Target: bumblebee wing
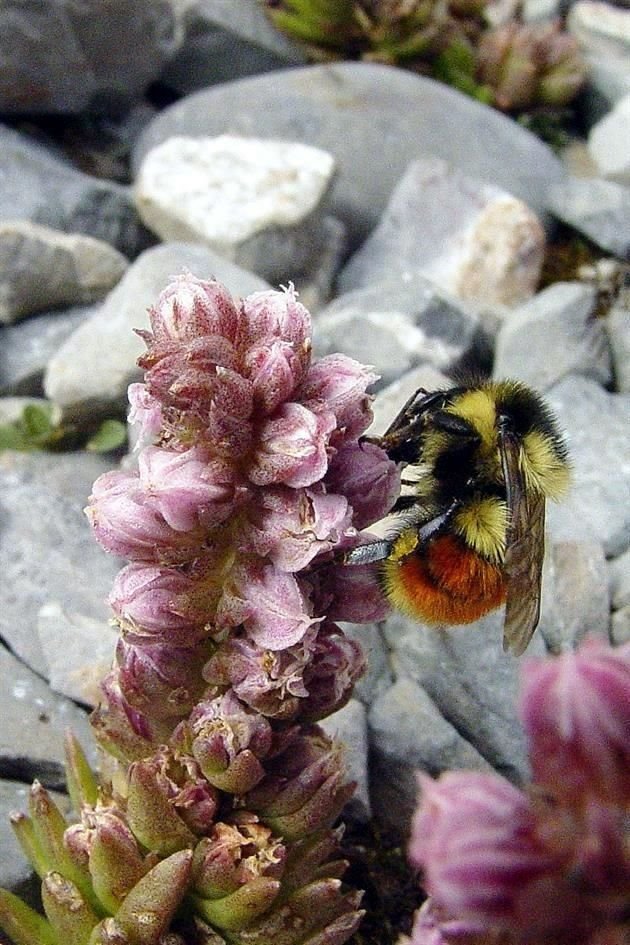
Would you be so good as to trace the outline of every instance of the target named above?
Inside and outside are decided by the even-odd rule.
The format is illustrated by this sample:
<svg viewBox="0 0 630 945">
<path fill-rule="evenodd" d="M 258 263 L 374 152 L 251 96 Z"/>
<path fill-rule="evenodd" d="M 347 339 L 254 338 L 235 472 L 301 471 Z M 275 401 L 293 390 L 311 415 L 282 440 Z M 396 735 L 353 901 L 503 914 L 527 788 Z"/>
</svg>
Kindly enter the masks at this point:
<svg viewBox="0 0 630 945">
<path fill-rule="evenodd" d="M 543 496 L 527 490 L 519 461 L 519 442 L 510 433 L 504 432 L 501 439 L 501 453 L 509 515 L 504 566 L 507 593 L 503 643 L 503 649 L 519 656 L 525 651 L 537 626 L 540 614 L 541 579 L 544 554 L 545 501 Z"/>
</svg>

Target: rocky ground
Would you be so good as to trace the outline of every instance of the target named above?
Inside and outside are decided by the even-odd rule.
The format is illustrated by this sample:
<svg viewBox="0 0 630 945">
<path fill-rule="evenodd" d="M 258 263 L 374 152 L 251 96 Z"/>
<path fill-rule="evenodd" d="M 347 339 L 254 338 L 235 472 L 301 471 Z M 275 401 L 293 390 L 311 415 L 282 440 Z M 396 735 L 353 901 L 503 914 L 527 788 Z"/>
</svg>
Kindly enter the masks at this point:
<svg viewBox="0 0 630 945">
<path fill-rule="evenodd" d="M 433 80 L 392 67 L 363 63 L 307 65 L 302 50 L 271 29 L 254 0 L 227 5 L 219 0 L 129 0 L 97 33 L 89 27 L 100 3 L 87 2 L 70 16 L 61 0 L 27 10 L 7 2 L 0 13 L 0 424 L 7 427 L 45 397 L 53 405 L 55 430 L 73 431 L 73 444 L 84 442 L 104 418 L 124 418 L 126 386 L 138 377 L 135 361 L 144 346 L 132 329 L 147 327 L 146 310 L 172 275 L 187 268 L 201 278 L 217 277 L 236 295 L 293 281 L 313 315 L 317 355 L 339 350 L 373 366 L 379 374 L 374 430 L 381 432 L 414 388 L 442 386 L 464 369 L 520 379 L 544 391 L 564 430 L 575 469 L 568 500 L 549 510 L 542 620 L 529 652 L 560 651 L 590 633 L 621 642 L 630 639 L 630 294 L 623 275 L 630 252 L 630 9 L 594 0 L 573 3 L 567 21 L 591 65 L 590 79 L 578 103 L 575 137 L 560 156 L 511 119 Z M 119 565 L 95 546 L 82 513 L 93 480 L 122 457 L 75 451 L 0 451 L 0 846 L 0 886 L 20 889 L 29 877 L 8 825 L 8 811 L 23 808 L 26 786 L 35 777 L 54 790 L 63 790 L 62 735 L 69 724 L 90 749 L 87 715 L 115 639 L 104 600 Z M 384 832 L 404 830 L 415 795 L 414 769 L 495 768 L 517 782 L 526 775 L 525 749 L 513 706 L 520 665 L 500 650 L 501 614 L 495 614 L 464 630 L 434 632 L 395 615 L 380 625 L 346 628 L 366 648 L 370 667 L 352 702 L 326 725 L 346 739 L 359 789 L 349 814 L 360 824 L 373 814 Z M 526 0 L 528 16 L 553 16 L 555 4 Z"/>
</svg>

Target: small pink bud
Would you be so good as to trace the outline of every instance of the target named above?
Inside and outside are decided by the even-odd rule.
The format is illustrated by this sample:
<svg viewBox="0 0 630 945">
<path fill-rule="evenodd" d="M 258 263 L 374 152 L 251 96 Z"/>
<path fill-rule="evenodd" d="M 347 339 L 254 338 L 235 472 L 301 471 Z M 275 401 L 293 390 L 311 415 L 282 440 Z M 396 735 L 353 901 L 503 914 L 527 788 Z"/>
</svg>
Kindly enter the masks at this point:
<svg viewBox="0 0 630 945">
<path fill-rule="evenodd" d="M 293 285 L 282 291 L 266 290 L 250 294 L 243 300 L 242 307 L 243 329 L 245 344 L 249 347 L 261 344 L 269 344 L 276 340 L 289 342 L 305 369 L 309 364 L 311 345 L 311 319 L 307 310 L 297 299 Z"/>
<path fill-rule="evenodd" d="M 245 358 L 245 373 L 253 385 L 254 399 L 257 407 L 265 413 L 270 414 L 283 402 L 290 399 L 293 392 L 303 378 L 305 367 L 302 361 L 295 352 L 293 345 L 287 341 L 275 340 L 265 344 L 258 344 L 249 350 Z"/>
<path fill-rule="evenodd" d="M 155 719 L 149 719 L 129 704 L 120 688 L 117 670 L 113 669 L 101 682 L 103 700 L 92 714 L 90 722 L 95 735 L 100 745 L 113 757 L 127 762 L 134 759 L 145 757 L 150 751 L 167 737 L 171 727 Z"/>
<path fill-rule="evenodd" d="M 600 640 L 585 641 L 578 652 L 566 652 L 554 658 L 528 661 L 523 665 L 520 715 L 528 737 L 534 780 L 569 805 L 581 798 L 585 792 L 593 792 L 614 803 L 626 804 L 630 791 L 630 644 L 614 649 Z"/>
<path fill-rule="evenodd" d="M 243 625 L 247 633 L 257 645 L 274 650 L 280 650 L 298 643 L 310 627 L 318 623 L 320 619 L 312 617 L 308 612 L 307 602 L 298 582 L 294 576 L 280 571 L 272 565 L 262 565 L 251 563 L 234 568 L 218 608 L 216 622 L 219 627 Z"/>
<path fill-rule="evenodd" d="M 156 343 L 162 345 L 167 342 L 186 342 L 198 337 L 215 334 L 223 336 L 233 342 L 237 336 L 239 324 L 239 315 L 230 294 L 222 284 L 214 280 L 206 281 L 195 278 L 191 273 L 185 273 L 173 281 L 161 292 L 155 305 L 149 311 L 151 326 Z"/>
<path fill-rule="evenodd" d="M 353 509 L 353 525 L 358 529 L 362 529 L 382 519 L 391 509 L 400 492 L 400 469 L 393 461 L 389 460 L 385 452 L 373 443 L 350 442 L 343 445 L 331 459 L 325 480 L 327 488 L 332 492 L 339 493 L 345 496 Z"/>
<path fill-rule="evenodd" d="M 198 552 L 201 535 L 190 532 L 177 531 L 170 527 L 142 487 L 138 474 L 121 471 L 112 471 L 102 475 L 95 481 L 86 512 L 96 539 L 106 551 L 131 560 L 160 563 L 185 561 L 195 556 Z"/>
<path fill-rule="evenodd" d="M 372 398 L 366 394 L 367 387 L 378 379 L 378 375 L 356 361 L 342 354 L 333 354 L 325 357 L 312 364 L 298 392 L 299 400 L 315 413 L 330 412 L 334 414 L 339 432 L 346 439 L 356 439 L 367 429 L 372 420 L 371 402 Z"/>
<path fill-rule="evenodd" d="M 201 840 L 195 850 L 193 870 L 195 892 L 207 899 L 217 899 L 262 876 L 278 879 L 282 876 L 287 850 L 269 828 L 260 823 L 251 813 L 243 811 L 236 814 L 234 823 L 218 822 L 212 829 L 208 837 Z"/>
<path fill-rule="evenodd" d="M 137 429 L 136 451 L 154 442 L 161 430 L 164 423 L 161 404 L 148 391 L 144 383 L 134 383 L 128 387 L 128 397 L 130 408 L 127 421 Z"/>
<path fill-rule="evenodd" d="M 158 511 L 170 527 L 178 532 L 214 528 L 227 518 L 246 495 L 245 487 L 238 482 L 234 468 L 221 460 L 212 460 L 206 451 L 198 447 L 180 453 L 157 447 L 146 447 L 139 456 L 139 479 L 152 507 Z"/>
<path fill-rule="evenodd" d="M 176 647 L 172 645 L 156 644 L 137 647 L 120 638 L 117 645 L 116 655 L 120 688 L 129 704 L 139 711 L 155 720 L 179 719 L 190 712 L 203 691 L 203 681 L 197 672 L 191 672 L 191 667 L 201 667 L 208 652 L 207 644 L 203 643 L 188 647 Z"/>
<path fill-rule="evenodd" d="M 191 577 L 175 569 L 139 564 L 130 564 L 118 573 L 108 600 L 122 627 L 127 641 L 140 646 L 144 643 L 159 642 L 191 646 L 208 636 L 203 611 L 192 603 L 197 589 L 197 584 Z"/>
<path fill-rule="evenodd" d="M 264 776 L 264 769 L 259 761 L 269 753 L 272 742 L 272 730 L 267 720 L 240 702 L 233 692 L 229 691 L 223 697 L 199 703 L 192 712 L 188 724 L 191 742 L 191 751 L 208 780 L 221 790 L 241 795 L 250 789 Z"/>
<path fill-rule="evenodd" d="M 248 705 L 265 716 L 278 719 L 291 719 L 297 714 L 301 700 L 308 695 L 303 679 L 304 669 L 308 661 L 317 631 L 312 627 L 297 645 L 276 652 L 262 648 L 247 639 L 233 637 L 226 641 L 204 667 L 204 677 L 211 686 L 232 686 L 237 696 Z"/>
<path fill-rule="evenodd" d="M 252 482 L 260 486 L 282 483 L 295 488 L 309 486 L 323 477 L 328 467 L 328 454 L 327 449 L 330 435 L 335 428 L 335 419 L 331 411 L 323 410 L 317 414 L 298 403 L 284 403 L 273 416 L 263 423 L 259 429 L 258 444 L 248 474 Z"/>
<path fill-rule="evenodd" d="M 390 605 L 384 593 L 379 580 L 379 564 L 355 565 L 346 565 L 335 561 L 318 568 L 310 577 L 314 585 L 314 599 L 317 612 L 325 612 L 329 619 L 354 623 L 369 623 L 385 619 L 390 611 Z M 370 540 L 370 533 L 363 533 L 358 541 L 344 542 L 342 547 L 355 547 Z"/>
<path fill-rule="evenodd" d="M 359 644 L 345 636 L 341 629 L 328 621 L 318 631 L 311 657 L 304 674 L 304 681 L 309 694 L 301 705 L 301 718 L 316 721 L 329 715 L 343 706 L 351 696 L 355 682 L 364 674 L 367 665 Z"/>
<path fill-rule="evenodd" d="M 339 495 L 327 494 L 317 485 L 306 489 L 293 489 L 281 486 L 271 487 L 261 492 L 260 500 L 251 510 L 251 523 L 247 529 L 246 540 L 259 555 L 269 557 L 279 570 L 293 572 L 301 571 L 319 554 L 332 549 L 350 529 L 350 512 L 346 498 Z"/>
</svg>

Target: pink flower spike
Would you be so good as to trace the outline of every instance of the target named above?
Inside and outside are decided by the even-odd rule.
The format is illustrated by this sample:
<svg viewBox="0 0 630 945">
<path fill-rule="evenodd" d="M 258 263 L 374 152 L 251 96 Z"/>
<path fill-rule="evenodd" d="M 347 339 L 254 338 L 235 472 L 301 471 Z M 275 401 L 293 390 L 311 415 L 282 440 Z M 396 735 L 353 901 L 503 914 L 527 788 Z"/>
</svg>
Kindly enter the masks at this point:
<svg viewBox="0 0 630 945">
<path fill-rule="evenodd" d="M 333 354 L 320 359 L 311 366 L 305 379 L 298 392 L 299 400 L 316 413 L 322 411 L 331 411 L 335 416 L 339 432 L 346 440 L 358 438 L 368 427 L 372 421 L 371 398 L 366 392 L 368 387 L 379 378 L 369 368 L 342 354 Z"/>
<path fill-rule="evenodd" d="M 630 643 L 615 649 L 599 640 L 587 640 L 577 652 L 569 652 L 544 660 L 530 660 L 523 665 L 520 705 L 520 715 L 529 740 L 531 764 L 535 781 L 570 805 L 581 798 L 585 792 L 591 792 L 614 803 L 627 804 L 630 791 Z"/>
<path fill-rule="evenodd" d="M 527 797 L 503 778 L 494 775 L 471 772 L 449 772 L 436 781 L 420 774 L 421 804 L 414 817 L 409 852 L 411 861 L 423 870 L 423 884 L 438 906 L 449 914 L 484 927 L 493 926 L 508 929 L 547 933 L 564 923 L 571 927 L 572 918 L 579 914 L 579 896 L 564 881 L 561 865 L 536 836 L 536 819 Z"/>
<path fill-rule="evenodd" d="M 372 443 L 349 442 L 343 445 L 332 458 L 326 476 L 326 484 L 330 491 L 345 495 L 353 509 L 353 525 L 358 529 L 362 529 L 382 519 L 391 509 L 400 492 L 400 471 L 398 466 L 388 458 L 384 450 Z"/>
<path fill-rule="evenodd" d="M 248 635 L 257 645 L 273 650 L 281 650 L 299 642 L 310 627 L 320 622 L 321 618 L 313 618 L 307 611 L 307 603 L 296 578 L 291 574 L 281 572 L 272 565 L 246 564 L 234 570 L 230 584 L 226 587 L 217 611 L 217 626 L 236 626 L 242 623 Z"/>
<path fill-rule="evenodd" d="M 206 451 L 198 447 L 179 453 L 157 447 L 147 447 L 139 456 L 139 474 L 141 485 L 150 498 L 151 505 L 158 510 L 170 527 L 177 531 L 186 532 L 200 527 L 212 529 L 227 519 L 246 495 L 245 487 L 238 484 L 233 467 L 220 460 L 211 460 Z"/>
<path fill-rule="evenodd" d="M 149 312 L 152 330 L 157 343 L 162 345 L 166 342 L 185 342 L 198 337 L 213 334 L 221 335 L 233 342 L 237 337 L 239 322 L 239 315 L 230 294 L 222 284 L 214 280 L 203 281 L 186 272 L 174 280 L 161 292 L 155 305 Z"/>
<path fill-rule="evenodd" d="M 289 342 L 302 365 L 302 370 L 306 370 L 310 361 L 311 341 L 311 319 L 308 310 L 298 301 L 293 285 L 281 291 L 266 290 L 250 294 L 242 302 L 242 312 L 245 343 L 249 346 L 269 344 L 276 340 Z"/>
<path fill-rule="evenodd" d="M 288 400 L 304 376 L 305 366 L 296 353 L 292 344 L 286 341 L 276 340 L 265 344 L 258 344 L 250 349 L 245 356 L 245 373 L 252 383 L 256 405 L 267 414 L 272 413 L 283 401 Z"/>
<path fill-rule="evenodd" d="M 262 424 L 259 433 L 259 442 L 248 473 L 250 479 L 255 485 L 266 486 L 275 483 L 283 483 L 294 488 L 309 486 L 322 478 L 328 466 L 328 454 L 327 449 L 330 435 L 335 428 L 335 419 L 332 413 L 324 410 L 317 415 L 298 403 L 284 403 L 272 417 Z"/>
</svg>

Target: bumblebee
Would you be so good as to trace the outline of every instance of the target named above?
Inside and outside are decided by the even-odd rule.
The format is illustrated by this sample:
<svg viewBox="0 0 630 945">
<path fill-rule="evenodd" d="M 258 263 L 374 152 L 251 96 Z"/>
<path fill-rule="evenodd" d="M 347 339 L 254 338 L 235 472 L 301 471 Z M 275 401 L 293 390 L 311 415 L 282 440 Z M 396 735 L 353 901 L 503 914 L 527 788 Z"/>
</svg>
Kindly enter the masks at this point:
<svg viewBox="0 0 630 945">
<path fill-rule="evenodd" d="M 392 605 L 420 621 L 436 625 L 467 624 L 506 603 L 503 648 L 519 656 L 527 646 L 539 621 L 546 499 L 559 499 L 568 487 L 570 472 L 567 452 L 554 417 L 539 395 L 520 382 L 505 380 L 430 392 L 420 389 L 408 401 L 382 437 L 368 439 L 384 449 L 391 459 L 406 467 L 402 493 L 392 511 L 403 516 L 391 537 L 355 548 L 346 555 L 346 564 L 380 563 L 383 588 Z"/>
</svg>

